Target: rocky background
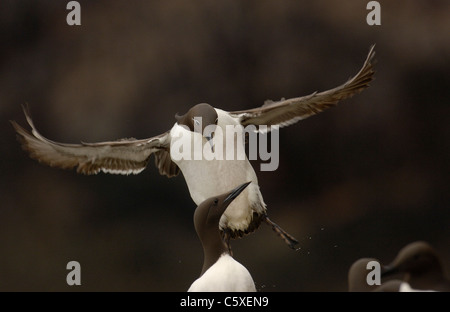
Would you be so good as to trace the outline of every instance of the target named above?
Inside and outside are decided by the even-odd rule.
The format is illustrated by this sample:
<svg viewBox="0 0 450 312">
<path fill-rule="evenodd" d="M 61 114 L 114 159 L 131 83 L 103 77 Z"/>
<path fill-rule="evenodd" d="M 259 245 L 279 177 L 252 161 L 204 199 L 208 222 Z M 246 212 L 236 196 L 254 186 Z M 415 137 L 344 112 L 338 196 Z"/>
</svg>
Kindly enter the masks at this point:
<svg viewBox="0 0 450 312">
<path fill-rule="evenodd" d="M 368 26 L 366 1 L 273 1 L 81 1 L 81 26 L 67 26 L 67 1 L 3 0 L 0 5 L 0 199 L 0 291 L 185 291 L 198 276 L 202 263 L 202 250 L 191 221 L 195 207 L 181 174 L 172 180 L 158 174 L 153 162 L 138 176 L 86 176 L 41 165 L 22 152 L 8 119 L 26 124 L 20 105 L 29 103 L 37 128 L 50 139 L 70 143 L 112 140 L 124 137 L 147 138 L 168 130 L 175 123 L 174 113 L 183 113 L 194 104 L 205 102 L 228 111 L 260 106 L 266 100 L 301 96 L 339 86 L 359 70 L 372 44 L 376 43 L 376 79 L 367 90 L 334 108 L 280 131 L 280 166 L 275 172 L 257 172 L 270 217 L 300 241 L 301 250 L 291 251 L 265 224 L 254 234 L 233 242 L 235 258 L 250 269 L 259 291 L 347 291 L 347 269 L 359 257 L 374 257 L 389 263 L 401 247 L 415 240 L 428 240 L 439 252 L 450 271 L 450 208 L 449 204 L 450 80 L 450 1 L 441 0 L 381 1 L 381 26 Z M 82 287 L 69 287 L 66 283 L 66 263 L 72 260 L 80 261 Z"/>
</svg>

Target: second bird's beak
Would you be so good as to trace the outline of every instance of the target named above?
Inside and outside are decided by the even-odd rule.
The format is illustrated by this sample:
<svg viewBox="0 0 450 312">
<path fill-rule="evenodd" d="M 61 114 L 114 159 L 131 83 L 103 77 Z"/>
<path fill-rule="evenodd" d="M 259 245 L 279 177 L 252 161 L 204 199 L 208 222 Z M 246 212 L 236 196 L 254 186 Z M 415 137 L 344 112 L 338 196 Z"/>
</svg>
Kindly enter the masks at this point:
<svg viewBox="0 0 450 312">
<path fill-rule="evenodd" d="M 391 264 L 392 265 L 386 265 L 382 266 L 381 271 L 381 277 L 383 278 L 389 276 L 394 275 L 398 273 L 399 273 L 399 271 L 397 267 Z"/>
<path fill-rule="evenodd" d="M 223 202 L 224 204 L 224 205 L 228 206 L 245 188 L 252 182 L 250 181 L 251 182 L 247 182 L 237 187 L 231 191 L 227 194 L 226 193 L 226 197 Z"/>
</svg>

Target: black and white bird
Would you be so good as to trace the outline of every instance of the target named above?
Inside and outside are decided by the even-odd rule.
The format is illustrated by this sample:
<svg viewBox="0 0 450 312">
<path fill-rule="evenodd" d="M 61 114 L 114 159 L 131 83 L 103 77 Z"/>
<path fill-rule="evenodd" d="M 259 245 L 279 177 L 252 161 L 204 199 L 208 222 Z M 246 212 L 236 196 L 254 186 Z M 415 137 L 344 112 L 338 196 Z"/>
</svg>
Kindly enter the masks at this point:
<svg viewBox="0 0 450 312">
<path fill-rule="evenodd" d="M 423 241 L 418 241 L 409 244 L 401 249 L 392 263 L 383 267 L 382 277 L 387 277 L 395 274 L 399 274 L 403 275 L 403 281 L 408 283 L 410 290 L 408 291 L 439 291 L 450 292 L 450 280 L 446 277 L 443 264 L 435 249 L 429 244 Z M 403 289 L 408 289 L 405 285 Z"/>
<path fill-rule="evenodd" d="M 204 258 L 202 270 L 199 278 L 194 281 L 187 292 L 256 292 L 255 284 L 249 271 L 240 263 L 233 258 L 230 253 L 228 245 L 224 242 L 218 225 L 222 215 L 227 208 L 251 182 L 247 182 L 226 193 L 206 199 L 196 209 L 194 213 L 194 225 L 203 247 Z"/>
<path fill-rule="evenodd" d="M 298 241 L 268 218 L 266 206 L 259 188 L 257 177 L 253 168 L 244 153 L 243 159 L 215 159 L 189 160 L 184 158 L 173 159 L 171 149 L 175 140 L 181 137 L 188 138 L 187 134 L 191 135 L 189 140 L 206 144 L 214 142 L 223 142 L 222 150 L 226 149 L 226 131 L 222 131 L 222 138 L 209 126 L 224 129 L 228 126 L 254 126 L 256 130 L 269 131 L 271 126 L 287 126 L 334 106 L 341 100 L 351 97 L 368 87 L 374 76 L 372 61 L 375 53 L 373 45 L 362 67 L 356 75 L 340 86 L 323 92 L 315 92 L 306 96 L 273 102 L 268 100 L 262 107 L 245 110 L 228 112 L 207 104 L 199 104 L 194 106 L 183 116 L 176 115 L 176 121 L 170 130 L 160 135 L 145 139 L 122 139 L 115 141 L 93 143 L 67 144 L 51 141 L 40 134 L 34 125 L 28 109 L 24 109 L 31 133 L 12 120 L 12 123 L 24 148 L 32 158 L 50 166 L 66 169 L 76 168 L 78 173 L 87 174 L 96 174 L 101 171 L 114 174 L 137 174 L 146 168 L 151 156 L 155 155 L 155 163 L 161 174 L 170 177 L 176 176 L 181 170 L 184 176 L 192 199 L 198 205 L 208 198 L 223 193 L 237 185 L 248 181 L 252 182 L 238 199 L 231 204 L 222 216 L 219 225 L 226 239 L 241 237 L 256 230 L 262 222 L 268 223 L 286 242 L 293 249 Z M 245 140 L 236 140 L 235 145 L 245 145 Z"/>
</svg>

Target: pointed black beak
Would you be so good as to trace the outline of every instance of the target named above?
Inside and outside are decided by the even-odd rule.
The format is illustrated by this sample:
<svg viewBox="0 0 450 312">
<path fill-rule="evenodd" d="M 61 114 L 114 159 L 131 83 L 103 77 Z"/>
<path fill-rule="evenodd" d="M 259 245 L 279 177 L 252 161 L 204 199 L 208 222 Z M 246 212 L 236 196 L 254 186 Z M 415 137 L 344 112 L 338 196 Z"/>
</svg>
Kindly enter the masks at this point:
<svg viewBox="0 0 450 312">
<path fill-rule="evenodd" d="M 251 182 L 247 182 L 237 187 L 231 191 L 230 191 L 226 197 L 223 202 L 223 206 L 224 205 L 228 206 L 246 187 L 252 182 L 250 181 Z"/>
<path fill-rule="evenodd" d="M 381 268 L 381 278 L 382 278 L 394 275 L 398 273 L 399 273 L 399 269 L 395 266 L 391 265 L 383 265 Z"/>
</svg>

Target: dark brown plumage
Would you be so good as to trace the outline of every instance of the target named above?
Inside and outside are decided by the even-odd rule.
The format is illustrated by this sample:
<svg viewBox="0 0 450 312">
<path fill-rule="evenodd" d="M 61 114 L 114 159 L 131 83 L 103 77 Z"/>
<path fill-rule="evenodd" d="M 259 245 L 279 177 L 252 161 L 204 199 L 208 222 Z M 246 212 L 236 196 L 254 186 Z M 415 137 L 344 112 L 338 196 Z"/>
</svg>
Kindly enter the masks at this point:
<svg viewBox="0 0 450 312">
<path fill-rule="evenodd" d="M 389 276 L 393 274 L 402 274 L 404 281 L 408 282 L 413 289 L 421 290 L 450 291 L 450 281 L 445 275 L 444 267 L 442 261 L 433 247 L 426 242 L 422 241 L 418 241 L 409 244 L 402 248 L 392 263 L 384 267 L 383 277 Z"/>
<path fill-rule="evenodd" d="M 322 92 L 315 92 L 306 96 L 277 101 L 268 101 L 261 107 L 252 109 L 230 112 L 231 116 L 238 116 L 242 125 L 265 125 L 270 126 L 277 125 L 281 127 L 288 126 L 306 118 L 321 112 L 336 105 L 341 100 L 349 98 L 365 89 L 374 78 L 374 71 L 372 62 L 375 55 L 374 46 L 373 44 L 365 61 L 359 72 L 345 83 L 333 89 Z M 270 131 L 270 127 L 266 130 Z"/>
</svg>

